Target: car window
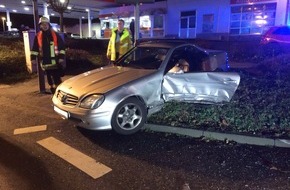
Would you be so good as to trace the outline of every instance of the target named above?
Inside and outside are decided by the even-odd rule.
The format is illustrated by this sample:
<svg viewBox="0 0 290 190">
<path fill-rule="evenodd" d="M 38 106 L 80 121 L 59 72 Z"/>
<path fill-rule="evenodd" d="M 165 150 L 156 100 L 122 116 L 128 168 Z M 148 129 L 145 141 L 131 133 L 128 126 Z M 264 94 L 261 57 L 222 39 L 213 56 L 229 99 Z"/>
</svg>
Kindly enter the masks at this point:
<svg viewBox="0 0 290 190">
<path fill-rule="evenodd" d="M 290 28 L 288 27 L 280 27 L 282 28 L 277 28 L 274 32 L 273 30 L 273 34 L 280 35 L 290 35 Z"/>
<path fill-rule="evenodd" d="M 129 67 L 141 69 L 158 69 L 165 58 L 167 54 L 168 50 L 167 48 L 153 47 L 136 47 L 117 62 L 117 65 L 125 67 Z"/>
<path fill-rule="evenodd" d="M 196 47 L 195 46 L 187 45 L 189 46 L 185 46 L 175 49 L 170 58 L 167 66 L 165 72 L 172 73 L 184 73 L 199 72 L 203 71 L 203 69 L 202 64 L 207 55 L 202 51 Z"/>
</svg>

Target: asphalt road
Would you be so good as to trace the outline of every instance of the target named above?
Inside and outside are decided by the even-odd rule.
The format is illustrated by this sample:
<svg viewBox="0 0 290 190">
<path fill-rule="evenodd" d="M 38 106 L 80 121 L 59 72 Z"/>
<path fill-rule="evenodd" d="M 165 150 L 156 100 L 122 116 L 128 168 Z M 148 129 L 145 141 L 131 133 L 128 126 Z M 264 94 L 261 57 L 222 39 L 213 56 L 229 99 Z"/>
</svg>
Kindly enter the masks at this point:
<svg viewBox="0 0 290 190">
<path fill-rule="evenodd" d="M 128 190 L 135 189 L 174 190 L 227 189 L 276 190 L 290 190 L 290 148 L 284 148 L 241 145 L 231 142 L 218 142 L 207 139 L 197 139 L 160 133 L 143 131 L 131 136 L 120 136 L 110 131 L 104 132 L 97 132 L 89 131 L 75 127 L 73 123 L 62 119 L 53 112 L 50 94 L 38 94 L 37 78 L 29 81 L 10 86 L 0 85 L 0 189 L 14 190 L 49 189 L 69 189 Z M 40 131 L 34 131 L 30 129 L 37 129 Z"/>
</svg>

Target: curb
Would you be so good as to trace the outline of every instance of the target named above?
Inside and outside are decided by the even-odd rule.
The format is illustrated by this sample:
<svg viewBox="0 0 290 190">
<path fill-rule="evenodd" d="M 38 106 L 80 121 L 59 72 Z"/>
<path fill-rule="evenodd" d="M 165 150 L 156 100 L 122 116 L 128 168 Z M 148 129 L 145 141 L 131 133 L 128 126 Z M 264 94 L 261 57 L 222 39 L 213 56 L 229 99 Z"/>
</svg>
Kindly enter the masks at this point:
<svg viewBox="0 0 290 190">
<path fill-rule="evenodd" d="M 284 139 L 276 139 L 259 137 L 255 137 L 243 135 L 231 134 L 215 132 L 206 131 L 193 129 L 184 128 L 168 126 L 159 125 L 151 124 L 145 124 L 145 125 L 144 129 L 153 131 L 158 132 L 172 133 L 196 138 L 204 137 L 221 141 L 225 141 L 226 140 L 230 141 L 234 141 L 241 144 L 245 144 L 263 146 L 269 146 L 286 148 L 290 148 L 290 140 Z"/>
</svg>

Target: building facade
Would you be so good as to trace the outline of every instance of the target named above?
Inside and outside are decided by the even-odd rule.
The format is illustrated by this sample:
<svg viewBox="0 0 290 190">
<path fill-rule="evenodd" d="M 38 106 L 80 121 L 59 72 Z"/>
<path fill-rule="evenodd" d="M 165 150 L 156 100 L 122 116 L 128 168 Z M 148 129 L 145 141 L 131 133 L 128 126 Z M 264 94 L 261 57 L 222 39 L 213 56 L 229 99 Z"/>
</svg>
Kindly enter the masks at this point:
<svg viewBox="0 0 290 190">
<path fill-rule="evenodd" d="M 169 37 L 192 38 L 200 37 L 201 38 L 219 38 L 232 35 L 260 35 L 271 26 L 286 25 L 290 24 L 289 20 L 289 0 L 219 0 L 215 1 L 209 0 L 169 0 L 165 1 L 157 2 L 153 4 L 142 4 L 139 6 L 140 12 L 140 33 L 142 38 L 151 37 Z M 121 6 L 121 7 L 102 10 L 100 13 L 101 27 L 101 37 L 108 37 L 110 29 L 117 26 L 117 19 L 122 18 L 126 22 L 125 27 L 128 27 L 131 19 L 134 18 L 134 6 Z"/>
</svg>

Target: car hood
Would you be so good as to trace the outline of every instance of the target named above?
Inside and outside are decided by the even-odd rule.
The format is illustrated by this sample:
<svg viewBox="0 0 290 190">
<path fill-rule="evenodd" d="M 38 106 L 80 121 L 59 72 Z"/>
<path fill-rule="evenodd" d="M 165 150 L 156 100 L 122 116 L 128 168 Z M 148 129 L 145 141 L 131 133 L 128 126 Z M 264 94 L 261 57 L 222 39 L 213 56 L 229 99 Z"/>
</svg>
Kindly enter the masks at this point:
<svg viewBox="0 0 290 190">
<path fill-rule="evenodd" d="M 60 85 L 58 89 L 74 95 L 79 96 L 90 93 L 98 93 L 102 94 L 107 92 L 113 89 L 121 86 L 129 82 L 150 74 L 156 70 L 148 70 L 128 68 L 129 67 L 110 66 L 112 67 L 104 67 L 90 71 L 86 72 L 71 78 L 65 81 Z"/>
</svg>

